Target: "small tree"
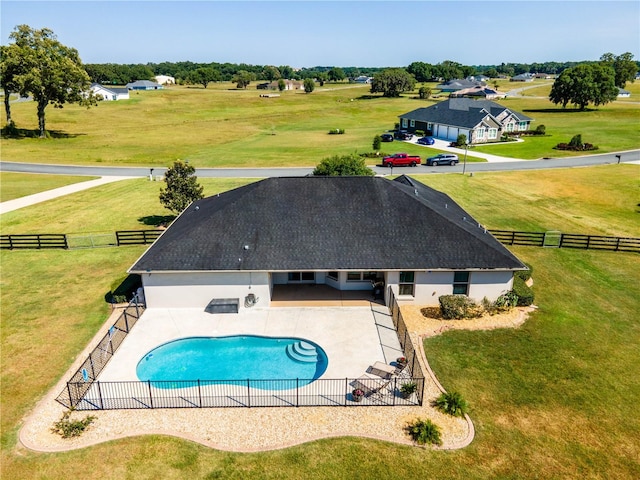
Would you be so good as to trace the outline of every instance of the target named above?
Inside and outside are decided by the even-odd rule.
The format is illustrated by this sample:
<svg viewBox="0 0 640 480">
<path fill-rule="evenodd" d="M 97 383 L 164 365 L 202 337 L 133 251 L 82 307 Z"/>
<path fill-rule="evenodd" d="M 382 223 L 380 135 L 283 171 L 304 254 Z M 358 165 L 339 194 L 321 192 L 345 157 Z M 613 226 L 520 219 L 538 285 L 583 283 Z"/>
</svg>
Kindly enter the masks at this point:
<svg viewBox="0 0 640 480">
<path fill-rule="evenodd" d="M 159 198 L 162 204 L 168 209 L 178 214 L 194 201 L 203 198 L 203 187 L 198 184 L 195 174 L 195 168 L 187 163 L 177 159 L 167 171 L 164 180 L 166 184 L 166 188 L 161 188 Z"/>
<path fill-rule="evenodd" d="M 464 134 L 459 134 L 455 142 L 457 146 L 463 146 L 467 144 L 467 136 Z"/>
<path fill-rule="evenodd" d="M 428 99 L 431 95 L 432 91 L 431 88 L 429 88 L 423 85 L 419 89 L 419 98 L 422 99 Z"/>
<path fill-rule="evenodd" d="M 195 70 L 189 73 L 188 78 L 189 82 L 193 84 L 202 84 L 206 90 L 208 83 L 218 81 L 222 78 L 220 74 L 217 70 L 209 67 L 203 67 Z"/>
<path fill-rule="evenodd" d="M 381 146 L 381 139 L 380 135 L 375 135 L 373 141 L 373 150 L 377 152 L 378 151 L 380 150 Z"/>
<path fill-rule="evenodd" d="M 581 134 L 578 134 L 573 136 L 569 143 L 569 146 L 576 148 L 574 149 L 579 149 L 583 147 L 583 143 L 582 141 Z"/>
<path fill-rule="evenodd" d="M 365 165 L 364 159 L 356 155 L 338 156 L 336 155 L 329 158 L 323 159 L 321 163 L 317 165 L 313 172 L 313 176 L 373 176 L 375 173 Z"/>
<path fill-rule="evenodd" d="M 314 91 L 315 87 L 315 82 L 310 78 L 306 78 L 303 83 L 304 87 L 305 93 L 310 93 Z"/>
<path fill-rule="evenodd" d="M 246 89 L 250 82 L 254 79 L 253 74 L 245 70 L 241 70 L 236 73 L 232 79 L 232 83 L 235 83 L 237 86 L 237 88 L 242 88 Z"/>
<path fill-rule="evenodd" d="M 286 83 L 281 77 L 278 81 L 278 88 L 280 92 L 284 91 L 286 88 Z"/>
</svg>

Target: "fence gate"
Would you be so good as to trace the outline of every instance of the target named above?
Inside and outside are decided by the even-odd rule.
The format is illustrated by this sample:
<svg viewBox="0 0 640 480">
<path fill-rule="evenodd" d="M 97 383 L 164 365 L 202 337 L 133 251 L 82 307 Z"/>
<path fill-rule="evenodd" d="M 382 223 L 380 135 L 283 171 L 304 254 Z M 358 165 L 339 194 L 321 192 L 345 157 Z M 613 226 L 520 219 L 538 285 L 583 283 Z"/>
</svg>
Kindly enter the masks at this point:
<svg viewBox="0 0 640 480">
<path fill-rule="evenodd" d="M 543 247 L 558 248 L 561 246 L 562 233 L 559 231 L 548 231 L 544 233 Z"/>
</svg>

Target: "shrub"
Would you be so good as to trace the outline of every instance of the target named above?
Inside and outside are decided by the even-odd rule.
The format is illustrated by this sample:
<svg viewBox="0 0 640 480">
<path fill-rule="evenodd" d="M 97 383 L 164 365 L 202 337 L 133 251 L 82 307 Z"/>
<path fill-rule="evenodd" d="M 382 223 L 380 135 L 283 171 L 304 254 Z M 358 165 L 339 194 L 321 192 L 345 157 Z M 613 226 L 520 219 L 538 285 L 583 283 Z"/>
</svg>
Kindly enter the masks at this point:
<svg viewBox="0 0 640 480">
<path fill-rule="evenodd" d="M 513 283 L 513 292 L 518 296 L 517 306 L 528 306 L 534 303 L 534 294 L 531 288 L 527 286 L 524 280 L 518 276 L 514 276 Z"/>
<path fill-rule="evenodd" d="M 440 310 L 443 318 L 446 319 L 459 319 L 476 318 L 481 316 L 481 308 L 475 302 L 465 295 L 444 295 L 439 297 Z"/>
<path fill-rule="evenodd" d="M 93 421 L 97 417 L 93 416 L 87 416 L 83 419 L 77 420 L 70 420 L 70 416 L 73 410 L 69 410 L 64 412 L 62 417 L 59 421 L 55 422 L 51 430 L 54 433 L 60 434 L 65 439 L 80 436 Z"/>
<path fill-rule="evenodd" d="M 414 382 L 409 382 L 401 385 L 400 390 L 401 393 L 403 397 L 408 397 L 415 392 L 417 388 L 417 384 Z"/>
<path fill-rule="evenodd" d="M 421 130 L 415 130 L 415 135 L 420 137 L 425 136 L 425 131 Z"/>
<path fill-rule="evenodd" d="M 583 145 L 582 139 L 581 138 L 581 134 L 577 134 L 570 140 L 569 145 L 571 147 L 577 148 L 581 148 Z"/>
<path fill-rule="evenodd" d="M 441 434 L 439 427 L 430 420 L 418 419 L 407 426 L 406 430 L 415 442 L 421 445 L 427 444 L 442 445 Z"/>
<path fill-rule="evenodd" d="M 438 398 L 433 401 L 432 405 L 440 411 L 449 415 L 461 417 L 467 413 L 468 409 L 468 405 L 460 393 L 455 391 L 451 392 L 442 393 Z"/>
<path fill-rule="evenodd" d="M 535 130 L 536 134 L 541 135 L 545 135 L 546 131 L 546 126 L 543 124 L 539 125 L 538 125 Z"/>
<path fill-rule="evenodd" d="M 374 137 L 372 146 L 374 151 L 379 151 L 381 146 L 381 139 L 380 135 L 375 135 Z"/>
<path fill-rule="evenodd" d="M 533 267 L 530 264 L 526 263 L 524 265 L 528 267 L 528 270 L 520 271 L 515 272 L 515 276 L 517 276 L 521 278 L 525 282 L 530 279 L 533 271 Z"/>
<path fill-rule="evenodd" d="M 332 134 L 343 134 L 345 133 L 345 129 L 335 128 L 337 129 L 332 129 L 327 133 Z"/>
</svg>

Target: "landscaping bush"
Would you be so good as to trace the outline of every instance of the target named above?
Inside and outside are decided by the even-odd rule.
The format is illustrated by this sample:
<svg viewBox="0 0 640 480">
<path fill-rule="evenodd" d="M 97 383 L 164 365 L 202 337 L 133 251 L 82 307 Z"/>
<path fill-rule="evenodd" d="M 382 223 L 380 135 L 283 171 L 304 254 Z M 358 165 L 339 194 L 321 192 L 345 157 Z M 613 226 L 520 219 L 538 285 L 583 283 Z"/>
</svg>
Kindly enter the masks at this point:
<svg viewBox="0 0 640 480">
<path fill-rule="evenodd" d="M 535 134 L 540 135 L 545 135 L 546 131 L 546 126 L 543 124 L 539 125 L 538 125 L 535 130 Z"/>
<path fill-rule="evenodd" d="M 77 420 L 70 420 L 69 418 L 73 410 L 70 410 L 63 413 L 61 420 L 57 421 L 51 429 L 52 432 L 59 434 L 65 439 L 80 436 L 93 421 L 97 417 L 93 416 L 87 416 L 83 419 Z"/>
<path fill-rule="evenodd" d="M 440 310 L 443 318 L 446 319 L 461 319 L 476 318 L 482 315 L 482 308 L 478 306 L 475 302 L 465 295 L 444 295 L 439 297 Z"/>
<path fill-rule="evenodd" d="M 343 134 L 345 133 L 345 129 L 335 128 L 337 129 L 332 129 L 327 133 L 332 134 Z"/>
<path fill-rule="evenodd" d="M 425 131 L 421 130 L 415 130 L 415 132 L 414 132 L 416 136 L 421 137 L 425 136 Z"/>
<path fill-rule="evenodd" d="M 571 139 L 569 143 L 560 143 L 555 146 L 554 149 L 562 150 L 581 151 L 587 151 L 596 150 L 599 148 L 591 144 L 582 142 L 581 134 L 577 134 Z"/>
<path fill-rule="evenodd" d="M 530 279 L 533 271 L 533 267 L 529 264 L 525 262 L 525 266 L 527 266 L 529 270 L 515 272 L 515 276 L 519 277 L 525 282 Z"/>
<path fill-rule="evenodd" d="M 513 283 L 513 292 L 518 296 L 517 306 L 528 306 L 534 303 L 534 294 L 531 288 L 527 286 L 524 280 L 518 276 L 514 276 Z"/>
<path fill-rule="evenodd" d="M 379 151 L 381 146 L 381 139 L 380 135 L 375 135 L 373 141 L 372 146 L 374 151 Z"/>
<path fill-rule="evenodd" d="M 407 426 L 406 429 L 409 434 L 415 442 L 421 445 L 427 444 L 442 445 L 441 434 L 439 427 L 430 420 L 428 419 L 418 419 Z"/>
<path fill-rule="evenodd" d="M 462 417 L 468 412 L 468 405 L 460 393 L 454 391 L 450 392 L 442 393 L 438 398 L 434 400 L 432 405 L 440 411 L 449 415 Z"/>
</svg>

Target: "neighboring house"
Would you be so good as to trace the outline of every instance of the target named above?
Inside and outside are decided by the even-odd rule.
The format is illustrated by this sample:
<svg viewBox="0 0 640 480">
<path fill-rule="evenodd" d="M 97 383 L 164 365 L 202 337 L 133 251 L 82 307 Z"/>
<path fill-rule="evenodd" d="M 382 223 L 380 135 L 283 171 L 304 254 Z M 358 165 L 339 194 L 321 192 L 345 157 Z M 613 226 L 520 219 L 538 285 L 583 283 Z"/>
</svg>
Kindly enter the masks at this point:
<svg viewBox="0 0 640 480">
<path fill-rule="evenodd" d="M 466 77 L 466 80 L 474 82 L 482 82 L 486 83 L 486 82 L 490 81 L 490 78 L 484 75 L 480 74 L 478 75 L 473 75 Z"/>
<path fill-rule="evenodd" d="M 355 78 L 354 81 L 356 83 L 370 84 L 372 81 L 372 77 L 362 75 Z"/>
<path fill-rule="evenodd" d="M 450 93 L 450 97 L 460 97 L 479 98 L 483 98 L 489 100 L 500 99 L 506 97 L 506 93 L 500 92 L 495 89 L 488 87 L 484 86 L 477 86 L 469 88 L 460 90 Z"/>
<path fill-rule="evenodd" d="M 257 84 L 256 87 L 257 89 L 272 90 L 279 90 L 279 84 L 280 80 L 276 80 L 271 82 L 265 82 Z M 296 81 L 292 80 L 284 80 L 285 84 L 284 90 L 299 90 L 304 89 L 303 82 Z"/>
<path fill-rule="evenodd" d="M 151 81 L 147 80 L 140 80 L 133 82 L 126 85 L 127 89 L 132 90 L 154 90 L 163 89 L 163 86 Z"/>
<path fill-rule="evenodd" d="M 546 73 L 537 73 L 533 75 L 534 78 L 539 79 L 551 79 L 554 77 L 550 74 Z"/>
<path fill-rule="evenodd" d="M 184 210 L 128 271 L 141 276 L 147 308 L 189 308 L 208 309 L 213 302 L 235 300 L 239 309 L 251 307 L 257 297 L 260 307 L 269 307 L 274 285 L 323 284 L 339 290 L 372 290 L 372 282 L 385 282 L 385 301 L 389 300 L 388 287 L 401 301 L 423 305 L 438 304 L 438 296 L 456 293 L 465 294 L 479 301 L 485 297 L 492 300 L 511 289 L 515 270 L 525 270 L 526 266 L 447 195 L 403 175 L 393 180 L 380 177 L 353 176 L 321 177 L 317 176 L 269 178 L 194 202 Z"/>
<path fill-rule="evenodd" d="M 465 79 L 455 79 L 436 85 L 435 88 L 440 90 L 444 93 L 449 92 L 453 92 L 464 89 L 480 86 L 484 86 L 487 84 L 484 82 L 476 81 L 472 81 Z"/>
<path fill-rule="evenodd" d="M 525 73 L 514 76 L 509 80 L 511 81 L 524 82 L 532 82 L 534 79 L 534 75 L 530 73 Z"/>
<path fill-rule="evenodd" d="M 129 90 L 126 88 L 120 88 L 106 87 L 97 83 L 93 83 L 90 87 L 95 96 L 99 96 L 105 101 L 111 101 L 124 100 L 129 99 Z"/>
<path fill-rule="evenodd" d="M 618 88 L 618 93 L 617 97 L 622 98 L 626 98 L 631 96 L 631 92 L 628 91 L 620 88 Z"/>
<path fill-rule="evenodd" d="M 431 133 L 432 137 L 453 141 L 461 134 L 466 135 L 468 144 L 486 143 L 499 140 L 504 132 L 523 131 L 528 130 L 532 119 L 524 114 L 517 112 L 492 101 L 484 100 L 475 100 L 471 98 L 449 98 L 448 100 L 435 104 L 429 107 L 416 109 L 400 116 L 401 128 L 413 132 L 420 130 Z"/>
<path fill-rule="evenodd" d="M 175 84 L 176 82 L 174 77 L 165 75 L 159 75 L 154 77 L 155 81 L 160 85 L 166 85 Z"/>
<path fill-rule="evenodd" d="M 400 116 L 400 127 L 411 132 L 418 130 L 431 133 L 431 136 L 445 140 L 456 140 L 460 134 L 466 135 L 468 143 L 482 143 L 498 141 L 504 132 L 519 132 L 528 130 L 533 119 L 521 113 L 503 106 L 498 103 L 487 100 L 475 100 L 471 98 L 449 98 L 449 99 L 426 108 L 419 108 Z"/>
</svg>

